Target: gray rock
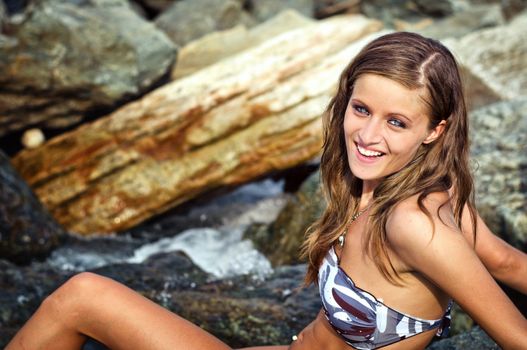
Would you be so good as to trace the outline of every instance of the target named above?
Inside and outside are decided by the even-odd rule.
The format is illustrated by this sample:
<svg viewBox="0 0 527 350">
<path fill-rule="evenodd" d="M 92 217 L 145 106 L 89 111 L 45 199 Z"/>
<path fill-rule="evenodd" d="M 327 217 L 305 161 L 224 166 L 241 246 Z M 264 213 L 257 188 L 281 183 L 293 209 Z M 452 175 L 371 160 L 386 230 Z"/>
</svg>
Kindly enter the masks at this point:
<svg viewBox="0 0 527 350">
<path fill-rule="evenodd" d="M 250 11 L 259 23 L 267 20 L 286 9 L 293 9 L 307 17 L 314 17 L 314 0 L 267 0 L 263 1 L 259 0 L 249 0 L 249 5 Z"/>
<path fill-rule="evenodd" d="M 47 255 L 58 245 L 61 237 L 65 232 L 38 200 L 24 181 L 11 165 L 8 158 L 0 150 L 0 258 L 8 259 L 20 263 L 26 263 L 35 257 L 41 257 Z"/>
<path fill-rule="evenodd" d="M 367 1 L 361 1 L 361 12 L 369 17 L 381 20 L 387 28 L 394 28 L 396 20 L 402 20 L 410 22 L 417 22 L 423 18 L 424 16 L 412 2 L 407 0 L 369 0 Z"/>
<path fill-rule="evenodd" d="M 306 267 L 302 265 L 279 268 L 264 281 L 255 279 L 251 276 L 243 276 L 211 282 L 208 275 L 193 265 L 186 257 L 173 253 L 155 255 L 142 264 L 116 264 L 97 269 L 93 272 L 116 279 L 157 303 L 193 322 L 236 348 L 254 345 L 286 344 L 290 342 L 291 335 L 296 334 L 314 318 L 320 309 L 320 301 L 315 287 L 299 289 Z M 30 267 L 17 267 L 0 259 L 0 330 L 0 347 L 4 346 L 16 331 L 35 310 L 43 299 L 72 274 L 56 270 L 41 264 L 34 264 Z"/>
<path fill-rule="evenodd" d="M 326 205 L 321 190 L 319 179 L 319 172 L 317 171 L 310 176 L 301 186 L 295 195 L 289 199 L 287 203 L 278 216 L 274 223 L 268 226 L 257 224 L 251 226 L 245 233 L 245 237 L 250 239 L 254 242 L 255 246 L 265 254 L 274 266 L 283 265 L 295 264 L 300 262 L 300 248 L 305 239 L 305 234 L 306 230 L 322 213 Z"/>
<path fill-rule="evenodd" d="M 474 81 L 479 80 L 481 85 L 485 85 L 487 89 L 501 100 L 508 100 L 527 95 L 527 48 L 527 13 L 517 17 L 507 25 L 476 31 L 456 40 L 445 40 L 444 42 L 453 52 L 460 63 L 463 73 L 467 76 L 471 76 Z M 470 82 L 467 90 L 473 89 Z M 491 98 L 486 101 L 495 102 Z"/>
<path fill-rule="evenodd" d="M 3 24 L 7 15 L 5 6 L 3 2 L 1 0 L 0 3 L 0 28 L 4 27 L 3 26 Z"/>
<path fill-rule="evenodd" d="M 442 340 L 440 340 L 427 347 L 428 350 L 499 350 L 500 348 L 482 329 L 476 326 L 468 332 Z"/>
<path fill-rule="evenodd" d="M 191 1 L 180 1 L 176 2 L 160 15 L 155 21 L 156 26 L 166 33 L 174 43 L 182 46 L 211 32 L 221 30 L 229 29 L 239 24 L 252 25 L 254 22 L 248 13 L 244 11 L 241 0 L 224 0 L 220 1 L 212 0 L 193 0 Z"/>
<path fill-rule="evenodd" d="M 477 193 L 477 206 L 480 213 L 491 230 L 520 249 L 525 249 L 527 240 L 527 189 L 527 98 L 522 98 L 513 101 L 497 103 L 475 111 L 470 115 L 472 141 L 471 154 L 475 162 L 475 177 Z"/>
<path fill-rule="evenodd" d="M 421 30 L 417 31 L 424 36 L 440 39 L 451 37 L 459 38 L 477 30 L 505 24 L 505 19 L 503 15 L 501 6 L 498 4 L 493 4 L 489 5 L 475 5 L 468 8 L 466 10 L 457 12 L 450 16 L 437 21 Z"/>
<path fill-rule="evenodd" d="M 167 37 L 153 26 L 136 15 L 125 0 L 101 0 L 85 1 L 63 0 L 58 1 L 46 0 L 29 5 L 24 13 L 13 17 L 4 25 L 5 29 L 0 37 L 0 82 L 2 89 L 0 96 L 0 135 L 32 125 L 42 123 L 49 127 L 62 127 L 78 122 L 86 112 L 99 108 L 109 108 L 119 102 L 141 95 L 169 71 L 175 58 L 176 49 Z"/>
<path fill-rule="evenodd" d="M 527 2 L 524 0 L 501 0 L 502 10 L 506 18 L 510 20 L 519 14 L 527 8 Z"/>
<path fill-rule="evenodd" d="M 413 2 L 421 13 L 435 17 L 442 17 L 450 15 L 454 13 L 454 5 L 455 7 L 454 1 L 450 0 L 438 0 L 434 1 L 424 0 L 414 0 Z"/>
<path fill-rule="evenodd" d="M 319 19 L 322 19 L 330 16 L 347 13 L 360 13 L 360 1 L 356 0 L 314 0 L 314 16 Z"/>
<path fill-rule="evenodd" d="M 176 1 L 183 1 L 181 0 L 134 0 L 135 2 L 139 4 L 144 8 L 149 11 L 152 11 L 156 13 L 160 13 L 164 11 L 165 10 Z"/>
</svg>

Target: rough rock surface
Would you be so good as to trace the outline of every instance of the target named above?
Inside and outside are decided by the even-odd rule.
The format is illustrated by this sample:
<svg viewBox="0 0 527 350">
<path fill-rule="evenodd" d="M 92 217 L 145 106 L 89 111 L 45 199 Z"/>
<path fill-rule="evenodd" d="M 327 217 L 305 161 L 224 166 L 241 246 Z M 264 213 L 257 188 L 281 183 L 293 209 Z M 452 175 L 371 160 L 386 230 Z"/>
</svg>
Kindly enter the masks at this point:
<svg viewBox="0 0 527 350">
<path fill-rule="evenodd" d="M 208 275 L 194 266 L 187 257 L 173 253 L 155 255 L 142 264 L 119 264 L 106 266 L 92 271 L 123 283 L 159 304 L 195 323 L 236 348 L 254 345 L 286 344 L 290 342 L 291 335 L 296 334 L 315 317 L 320 307 L 320 301 L 314 288 L 299 289 L 305 270 L 304 265 L 279 268 L 264 281 L 247 276 L 243 276 L 211 282 Z M 37 264 L 24 268 L 18 268 L 0 259 L 0 347 L 4 346 L 16 331 L 35 310 L 44 298 L 72 274 Z"/>
<path fill-rule="evenodd" d="M 268 258 L 274 266 L 295 264 L 301 262 L 300 255 L 300 246 L 305 239 L 305 234 L 307 227 L 313 223 L 322 213 L 325 208 L 325 204 L 320 185 L 319 172 L 317 171 L 310 176 L 302 185 L 297 192 L 294 197 L 288 200 L 287 204 L 281 211 L 274 223 L 268 226 L 262 225 L 256 225 L 249 228 L 246 233 L 247 237 L 253 239 L 255 244 Z"/>
<path fill-rule="evenodd" d="M 128 104 L 107 117 L 51 140 L 38 149 L 21 151 L 13 160 L 14 164 L 59 222 L 72 231 L 81 233 L 106 232 L 125 229 L 212 188 L 244 182 L 271 171 L 288 168 L 310 159 L 320 151 L 320 116 L 342 69 L 370 37 L 354 42 L 368 33 L 379 31 L 379 23 L 360 16 L 330 18 L 316 25 L 285 33 L 248 51 L 158 89 L 141 100 Z"/>
<path fill-rule="evenodd" d="M 178 61 L 172 72 L 172 78 L 177 79 L 190 74 L 234 54 L 255 46 L 281 33 L 315 23 L 313 21 L 292 10 L 286 10 L 265 22 L 248 30 L 243 24 L 227 30 L 214 32 L 193 41 L 181 48 L 178 54 Z"/>
<path fill-rule="evenodd" d="M 180 46 L 184 45 L 207 34 L 215 31 L 228 29 L 240 24 L 251 25 L 255 23 L 250 16 L 243 8 L 243 1 L 239 0 L 227 0 L 223 1 L 207 0 L 193 0 L 191 1 L 179 1 L 174 3 L 159 16 L 155 21 L 156 26 L 166 33 L 174 43 Z"/>
<path fill-rule="evenodd" d="M 107 108 L 144 92 L 168 72 L 175 58 L 176 49 L 169 39 L 151 24 L 139 18 L 130 8 L 125 0 L 72 1 L 68 0 L 55 1 L 45 0 L 30 4 L 24 13 L 7 20 L 0 38 L 0 136 L 28 125 L 43 124 L 48 127 L 62 127 L 79 122 L 86 112 L 99 108 Z"/>
<path fill-rule="evenodd" d="M 462 11 L 457 12 L 450 16 L 437 21 L 421 30 L 417 31 L 422 35 L 439 39 L 450 38 L 448 37 L 457 38 L 462 37 L 474 31 L 505 24 L 505 19 L 503 15 L 501 6 L 498 4 L 492 4 L 488 5 L 474 5 Z"/>
<path fill-rule="evenodd" d="M 0 150 L 0 258 L 7 259 L 20 263 L 26 263 L 34 257 L 42 257 L 50 253 L 58 244 L 61 236 L 65 234 L 64 230 L 60 227 L 38 200 L 31 190 L 11 165 L 8 158 Z"/>
<path fill-rule="evenodd" d="M 501 349 L 482 329 L 476 326 L 468 332 L 435 342 L 435 343 L 426 348 L 430 350 L 497 350 Z"/>
<path fill-rule="evenodd" d="M 253 16 L 260 22 L 266 21 L 282 11 L 286 9 L 293 9 L 307 17 L 313 17 L 314 13 L 314 0 L 267 0 L 263 1 L 259 0 L 248 0 L 248 6 Z"/>
<path fill-rule="evenodd" d="M 523 14 L 507 25 L 481 30 L 467 35 L 457 40 L 446 40 L 445 43 L 454 53 L 461 65 L 463 73 L 468 80 L 466 85 L 468 90 L 478 92 L 468 94 L 469 103 L 475 108 L 501 100 L 509 100 L 521 96 L 527 96 L 527 45 L 527 14 Z"/>
<path fill-rule="evenodd" d="M 526 97 L 508 102 L 497 103 L 473 112 L 470 117 L 472 142 L 471 151 L 472 157 L 475 161 L 475 176 L 477 191 L 477 206 L 483 218 L 491 230 L 524 251 L 527 247 L 527 184 L 527 95 Z"/>
</svg>

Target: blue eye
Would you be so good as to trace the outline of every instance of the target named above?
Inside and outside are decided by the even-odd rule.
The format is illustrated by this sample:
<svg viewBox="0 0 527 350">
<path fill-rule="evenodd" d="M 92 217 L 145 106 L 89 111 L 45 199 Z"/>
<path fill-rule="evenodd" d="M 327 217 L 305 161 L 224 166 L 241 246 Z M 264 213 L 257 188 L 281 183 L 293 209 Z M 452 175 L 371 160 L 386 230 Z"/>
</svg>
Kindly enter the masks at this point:
<svg viewBox="0 0 527 350">
<path fill-rule="evenodd" d="M 364 107 L 360 105 L 352 105 L 353 109 L 359 113 L 359 114 L 368 115 L 369 115 L 369 111 Z"/>
<path fill-rule="evenodd" d="M 388 123 L 396 127 L 401 128 L 406 128 L 406 124 L 403 122 L 397 119 L 393 119 L 393 118 L 389 120 L 388 119 Z"/>
</svg>

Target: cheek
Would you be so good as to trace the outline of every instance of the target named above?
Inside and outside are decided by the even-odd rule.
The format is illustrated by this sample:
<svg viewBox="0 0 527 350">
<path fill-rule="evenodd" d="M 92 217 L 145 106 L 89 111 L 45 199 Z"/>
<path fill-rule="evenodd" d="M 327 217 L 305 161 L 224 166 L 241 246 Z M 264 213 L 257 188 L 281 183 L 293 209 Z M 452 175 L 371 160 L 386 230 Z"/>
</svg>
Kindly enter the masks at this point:
<svg viewBox="0 0 527 350">
<path fill-rule="evenodd" d="M 345 113 L 345 116 L 343 120 L 343 125 L 344 133 L 346 136 L 350 136 L 353 133 L 354 129 L 353 116 L 351 115 L 349 110 L 347 109 Z"/>
</svg>

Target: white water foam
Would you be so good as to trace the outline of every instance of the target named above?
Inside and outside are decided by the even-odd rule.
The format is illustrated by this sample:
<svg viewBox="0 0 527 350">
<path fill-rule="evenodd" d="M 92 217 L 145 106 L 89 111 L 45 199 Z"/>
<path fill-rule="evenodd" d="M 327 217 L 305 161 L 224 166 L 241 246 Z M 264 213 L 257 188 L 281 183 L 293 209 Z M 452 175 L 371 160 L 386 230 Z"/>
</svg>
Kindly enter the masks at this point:
<svg viewBox="0 0 527 350">
<path fill-rule="evenodd" d="M 141 263 L 151 256 L 161 252 L 181 251 L 188 255 L 198 267 L 218 278 L 224 278 L 238 275 L 251 274 L 260 277 L 264 277 L 272 272 L 271 263 L 260 253 L 254 249 L 251 241 L 242 239 L 243 229 L 218 230 L 210 228 L 196 228 L 187 230 L 172 238 L 164 238 L 156 242 L 144 245 L 135 251 L 134 256 L 128 259 L 127 262 L 134 263 Z"/>
</svg>

